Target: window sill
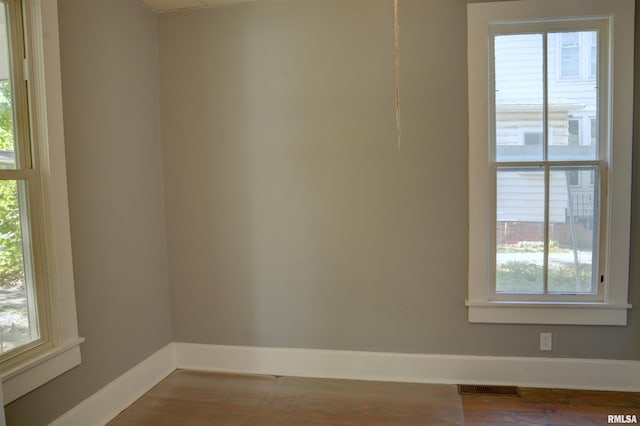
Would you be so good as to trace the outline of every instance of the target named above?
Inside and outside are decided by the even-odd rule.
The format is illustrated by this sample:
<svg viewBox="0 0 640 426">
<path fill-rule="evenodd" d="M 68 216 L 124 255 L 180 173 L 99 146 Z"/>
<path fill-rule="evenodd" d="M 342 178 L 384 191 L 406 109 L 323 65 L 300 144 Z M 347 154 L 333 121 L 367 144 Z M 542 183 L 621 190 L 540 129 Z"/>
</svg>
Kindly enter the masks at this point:
<svg viewBox="0 0 640 426">
<path fill-rule="evenodd" d="M 606 325 L 627 326 L 627 312 L 632 306 L 628 304 L 588 303 L 581 302 L 577 303 L 553 302 L 514 302 L 492 301 L 466 301 L 469 313 L 469 323 L 499 323 L 522 324 L 552 324 L 575 325 Z"/>
<path fill-rule="evenodd" d="M 6 372 L 2 374 L 3 397 L 5 405 L 9 403 L 67 371 L 80 364 L 81 360 L 80 349 L 79 345 L 84 342 L 84 338 L 78 338 L 60 346 L 54 347 L 49 351 L 34 358 L 14 369 Z"/>
</svg>

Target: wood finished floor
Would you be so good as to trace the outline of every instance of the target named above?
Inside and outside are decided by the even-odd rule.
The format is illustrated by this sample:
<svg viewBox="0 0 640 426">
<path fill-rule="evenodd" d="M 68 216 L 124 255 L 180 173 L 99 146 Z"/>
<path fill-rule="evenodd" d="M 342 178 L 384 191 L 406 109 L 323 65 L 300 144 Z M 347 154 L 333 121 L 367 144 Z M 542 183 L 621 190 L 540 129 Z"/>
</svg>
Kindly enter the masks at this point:
<svg viewBox="0 0 640 426">
<path fill-rule="evenodd" d="M 178 425 L 182 426 L 219 425 L 247 426 L 264 425 L 282 426 L 299 425 L 396 425 L 401 426 L 424 425 L 571 425 L 581 426 L 605 425 L 609 414 L 636 415 L 640 422 L 640 393 L 581 391 L 520 388 L 521 397 L 494 397 L 483 395 L 458 395 L 456 387 L 450 385 L 416 384 L 248 375 L 238 375 L 177 370 L 110 422 L 110 426 Z"/>
</svg>

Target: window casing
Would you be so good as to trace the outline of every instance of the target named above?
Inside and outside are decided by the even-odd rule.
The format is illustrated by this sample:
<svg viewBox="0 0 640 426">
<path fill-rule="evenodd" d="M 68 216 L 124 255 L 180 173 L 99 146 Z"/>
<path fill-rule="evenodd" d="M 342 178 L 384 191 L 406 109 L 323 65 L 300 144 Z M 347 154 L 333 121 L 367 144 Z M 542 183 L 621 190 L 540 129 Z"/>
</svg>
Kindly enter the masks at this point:
<svg viewBox="0 0 640 426">
<path fill-rule="evenodd" d="M 632 98 L 622 89 L 632 87 L 633 25 L 633 1 L 526 0 L 468 5 L 469 112 L 470 146 L 469 182 L 470 186 L 469 319 L 473 322 L 587 324 L 626 324 L 629 252 L 631 119 Z M 517 128 L 537 128 L 542 137 L 525 139 L 510 136 Z M 561 62 L 577 55 L 579 64 L 574 69 L 573 81 L 567 78 L 570 66 Z M 571 55 L 564 49 L 576 49 Z"/>
<path fill-rule="evenodd" d="M 10 402 L 79 364 L 80 360 L 79 344 L 84 340 L 78 336 L 72 266 L 65 165 L 57 17 L 57 0 L 2 0 L 0 6 L 5 6 L 9 15 L 5 25 L 10 55 L 10 73 L 11 99 L 14 147 L 13 152 L 4 156 L 0 155 L 0 185 L 7 182 L 15 183 L 18 208 L 14 209 L 18 218 L 22 257 L 21 262 L 24 276 L 29 324 L 38 326 L 29 328 L 29 338 L 14 348 L 9 348 L 0 355 L 0 373 L 2 377 L 2 394 L 5 404 Z"/>
</svg>

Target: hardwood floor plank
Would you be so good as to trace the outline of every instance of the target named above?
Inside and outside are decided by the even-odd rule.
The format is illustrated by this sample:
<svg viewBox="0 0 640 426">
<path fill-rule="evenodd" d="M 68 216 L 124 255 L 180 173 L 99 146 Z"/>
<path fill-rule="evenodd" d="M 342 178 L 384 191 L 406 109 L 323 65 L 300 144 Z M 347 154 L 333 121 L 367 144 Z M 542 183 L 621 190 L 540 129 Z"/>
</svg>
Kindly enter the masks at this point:
<svg viewBox="0 0 640 426">
<path fill-rule="evenodd" d="M 600 425 L 607 424 L 607 416 L 613 414 L 631 415 L 636 414 L 640 417 L 640 393 L 547 389 L 520 388 L 520 398 L 506 397 L 493 397 L 482 395 L 462 395 L 462 403 L 466 422 L 470 425 L 479 425 L 514 424 L 579 426 Z"/>
<path fill-rule="evenodd" d="M 169 376 L 108 424 L 115 426 L 142 425 L 366 425 L 374 426 L 442 424 L 463 425 L 462 407 L 455 387 L 447 385 L 410 384 L 348 380 L 308 379 L 310 378 L 259 376 L 219 374 L 178 370 Z"/>
<path fill-rule="evenodd" d="M 253 375 L 243 375 L 177 370 L 156 386 L 108 424 L 112 426 L 184 426 L 224 425 L 235 426 L 312 426 L 365 425 L 369 426 L 470 425 L 503 425 L 507 426 L 538 425 L 586 426 L 607 424 L 607 416 L 615 414 L 636 415 L 640 420 L 640 393 L 520 388 L 520 397 L 477 395 L 458 395 L 456 387 L 451 385 L 418 384 Z"/>
<path fill-rule="evenodd" d="M 282 413 L 294 418 L 314 422 L 336 424 L 463 424 L 462 409 L 455 387 L 446 385 L 411 384 L 349 380 L 318 379 L 286 377 L 280 379 L 280 386 L 269 398 L 265 399 L 262 408 L 264 415 L 271 413 Z"/>
</svg>

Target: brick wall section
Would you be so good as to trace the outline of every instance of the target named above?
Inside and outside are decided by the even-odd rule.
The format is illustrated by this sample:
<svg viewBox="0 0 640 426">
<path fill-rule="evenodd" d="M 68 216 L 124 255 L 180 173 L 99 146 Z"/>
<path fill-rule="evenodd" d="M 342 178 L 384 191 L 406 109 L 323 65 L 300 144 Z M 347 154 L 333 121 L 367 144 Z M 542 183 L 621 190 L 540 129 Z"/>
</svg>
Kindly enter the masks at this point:
<svg viewBox="0 0 640 426">
<path fill-rule="evenodd" d="M 496 224 L 496 237 L 497 245 L 515 245 L 522 242 L 542 242 L 544 239 L 544 227 L 542 223 L 534 222 L 501 221 Z M 565 223 L 552 223 L 550 226 L 550 240 L 556 242 L 561 247 L 570 248 L 573 246 L 571 232 L 569 224 Z M 586 250 L 590 250 L 592 246 L 593 233 L 581 223 L 576 223 L 576 242 L 579 249 Z"/>
<path fill-rule="evenodd" d="M 496 224 L 496 240 L 498 245 L 512 245 L 521 242 L 539 242 L 544 241 L 544 224 L 539 222 L 527 222 L 501 221 Z"/>
</svg>

